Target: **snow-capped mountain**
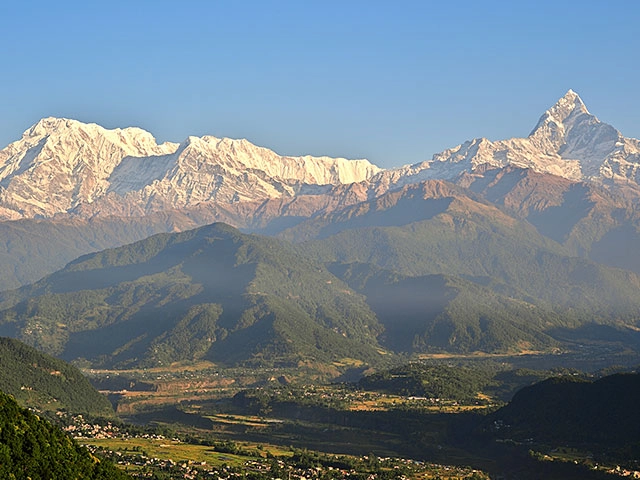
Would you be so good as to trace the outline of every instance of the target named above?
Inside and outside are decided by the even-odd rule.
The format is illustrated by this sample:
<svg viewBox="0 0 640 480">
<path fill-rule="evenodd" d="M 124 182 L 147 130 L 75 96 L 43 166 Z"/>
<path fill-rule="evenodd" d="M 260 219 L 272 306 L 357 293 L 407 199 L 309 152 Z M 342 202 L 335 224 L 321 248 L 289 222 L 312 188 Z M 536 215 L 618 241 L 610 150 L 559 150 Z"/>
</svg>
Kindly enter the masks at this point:
<svg viewBox="0 0 640 480">
<path fill-rule="evenodd" d="M 480 137 L 434 155 L 431 160 L 380 173 L 373 179 L 383 190 L 428 179 L 454 179 L 463 172 L 473 172 L 481 165 L 501 168 L 509 165 L 564 177 L 571 180 L 640 182 L 640 141 L 625 137 L 613 127 L 601 121 L 589 112 L 578 94 L 570 89 L 558 102 L 544 113 L 528 137 L 496 141 Z"/>
<path fill-rule="evenodd" d="M 119 164 L 110 178 L 111 184 L 108 193 L 112 192 L 133 201 L 149 204 L 154 202 L 163 208 L 181 208 L 212 201 L 226 204 L 295 195 L 302 185 L 334 185 L 364 181 L 381 170 L 366 160 L 347 160 L 343 158 L 315 157 L 308 156 L 298 157 L 281 156 L 266 148 L 256 146 L 246 140 L 236 140 L 205 136 L 201 138 L 191 136 L 171 154 L 158 157 L 126 158 Z"/>
<path fill-rule="evenodd" d="M 144 212 L 189 207 L 205 202 L 232 203 L 290 196 L 306 185 L 336 185 L 366 180 L 381 170 L 365 160 L 352 160 L 305 156 L 301 157 L 281 156 L 268 149 L 256 146 L 245 140 L 221 139 L 209 136 L 189 138 L 181 144 L 169 143 L 158 145 L 151 134 L 138 128 L 108 130 L 97 125 L 59 118 L 45 118 L 25 132 L 22 138 L 0 151 L 0 219 L 47 217 L 76 210 L 91 215 L 98 213 L 112 215 L 109 207 L 117 204 L 120 210 Z"/>
<path fill-rule="evenodd" d="M 61 212 L 65 212 L 79 204 L 93 201 L 106 193 L 110 185 L 109 177 L 123 158 L 166 154 L 175 150 L 178 145 L 169 143 L 158 145 L 151 134 L 138 128 L 107 130 L 95 124 L 86 124 L 73 120 L 54 118 L 45 118 L 23 133 L 22 138 L 0 151 L 0 218 L 12 219 L 42 216 L 48 217 Z"/>
<path fill-rule="evenodd" d="M 0 220 L 41 217 L 70 213 L 84 217 L 145 215 L 149 213 L 180 209 L 206 208 L 231 209 L 232 218 L 241 207 L 243 218 L 250 219 L 262 202 L 281 199 L 287 205 L 295 198 L 306 197 L 305 203 L 293 205 L 313 214 L 315 202 L 320 210 L 328 205 L 344 205 L 372 198 L 391 190 L 430 179 L 453 180 L 464 172 L 473 173 L 480 168 L 514 166 L 578 181 L 638 185 L 640 181 L 640 141 L 625 137 L 613 127 L 600 121 L 590 113 L 578 95 L 570 89 L 557 103 L 544 113 L 528 137 L 496 141 L 480 137 L 434 155 L 431 160 L 384 171 L 366 160 L 306 156 L 298 157 L 283 156 L 247 141 L 209 136 L 187 138 L 184 142 L 158 145 L 151 134 L 138 128 L 107 130 L 97 125 L 56 118 L 43 119 L 23 134 L 22 138 L 0 151 Z M 327 197 L 340 197 L 336 202 Z"/>
</svg>

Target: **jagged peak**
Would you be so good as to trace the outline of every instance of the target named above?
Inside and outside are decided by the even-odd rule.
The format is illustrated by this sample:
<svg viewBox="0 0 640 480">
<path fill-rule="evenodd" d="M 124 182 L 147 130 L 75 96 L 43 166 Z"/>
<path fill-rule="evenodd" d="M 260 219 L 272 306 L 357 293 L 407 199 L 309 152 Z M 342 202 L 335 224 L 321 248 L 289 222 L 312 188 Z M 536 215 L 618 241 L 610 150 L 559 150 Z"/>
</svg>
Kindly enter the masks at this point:
<svg viewBox="0 0 640 480">
<path fill-rule="evenodd" d="M 180 148 L 184 148 L 190 146 L 194 144 L 198 144 L 201 140 L 200 137 L 189 135 L 185 140 L 180 143 Z"/>
<path fill-rule="evenodd" d="M 580 113 L 589 114 L 589 111 L 579 95 L 571 89 L 569 89 L 566 94 L 559 99 L 556 103 L 543 114 L 542 118 L 549 117 L 553 117 L 553 119 L 560 122 L 564 122 L 571 114 Z"/>
<path fill-rule="evenodd" d="M 557 101 L 555 105 L 547 111 L 558 114 L 568 113 L 569 114 L 577 109 L 584 113 L 588 114 L 589 112 L 586 106 L 579 95 L 571 89 L 569 89 L 566 94 Z"/>
<path fill-rule="evenodd" d="M 572 125 L 575 119 L 580 116 L 585 115 L 592 117 L 586 106 L 579 95 L 570 88 L 552 107 L 545 111 L 532 131 L 529 135 L 529 137 L 535 136 L 535 134 L 549 124 L 554 124 L 556 128 L 563 126 L 570 120 Z"/>
</svg>

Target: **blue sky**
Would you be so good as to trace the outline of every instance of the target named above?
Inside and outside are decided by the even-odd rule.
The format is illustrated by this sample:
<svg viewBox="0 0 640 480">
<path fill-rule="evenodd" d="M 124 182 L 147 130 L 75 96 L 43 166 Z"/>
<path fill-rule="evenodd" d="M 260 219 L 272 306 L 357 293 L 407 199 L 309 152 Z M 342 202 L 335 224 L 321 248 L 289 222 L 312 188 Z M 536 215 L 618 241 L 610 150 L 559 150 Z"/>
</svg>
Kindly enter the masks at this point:
<svg viewBox="0 0 640 480">
<path fill-rule="evenodd" d="M 387 168 L 428 159 L 434 153 L 476 137 L 496 139 L 527 135 L 544 111 L 570 88 L 579 93 L 592 113 L 629 136 L 639 138 L 640 1 L 599 1 L 473 2 L 385 1 L 261 1 L 223 0 L 170 2 L 156 1 L 51 2 L 3 2 L 0 6 L 0 147 L 4 147 L 43 116 L 61 116 L 111 127 L 139 126 L 151 132 L 160 141 L 181 141 L 189 135 L 211 135 L 245 139 L 287 155 L 311 154 L 365 158 Z"/>
</svg>

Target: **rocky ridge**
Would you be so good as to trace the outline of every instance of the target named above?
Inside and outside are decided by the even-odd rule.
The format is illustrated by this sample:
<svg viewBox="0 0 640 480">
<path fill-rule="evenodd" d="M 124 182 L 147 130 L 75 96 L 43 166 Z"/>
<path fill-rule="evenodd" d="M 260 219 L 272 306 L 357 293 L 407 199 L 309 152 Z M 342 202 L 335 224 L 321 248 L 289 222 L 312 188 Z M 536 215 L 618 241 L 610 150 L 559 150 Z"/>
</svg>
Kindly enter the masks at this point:
<svg viewBox="0 0 640 480">
<path fill-rule="evenodd" d="M 138 128 L 108 130 L 100 126 L 67 119 L 45 118 L 25 132 L 22 138 L 0 151 L 0 219 L 11 220 L 23 218 L 50 217 L 62 213 L 74 213 L 86 216 L 122 214 L 145 214 L 166 209 L 187 208 L 206 202 L 225 204 L 295 196 L 302 188 L 306 191 L 320 185 L 338 185 L 366 180 L 381 170 L 365 160 L 305 156 L 299 157 L 281 156 L 268 149 L 256 146 L 246 140 L 220 139 L 212 136 L 190 137 L 181 144 L 169 143 L 158 145 L 151 134 Z"/>
</svg>

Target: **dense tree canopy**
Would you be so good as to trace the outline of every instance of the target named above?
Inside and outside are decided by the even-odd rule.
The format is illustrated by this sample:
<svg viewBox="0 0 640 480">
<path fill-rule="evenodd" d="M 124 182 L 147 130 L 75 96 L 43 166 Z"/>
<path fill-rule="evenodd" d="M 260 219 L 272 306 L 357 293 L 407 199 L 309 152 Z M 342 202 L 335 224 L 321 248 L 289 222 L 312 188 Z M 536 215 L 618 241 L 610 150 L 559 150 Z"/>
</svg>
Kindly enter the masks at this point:
<svg viewBox="0 0 640 480">
<path fill-rule="evenodd" d="M 13 398 L 0 392 L 0 478 L 15 480 L 29 479 L 34 480 L 67 479 L 115 480 L 130 478 L 120 471 L 111 463 L 97 459 L 57 427 L 40 418 L 28 410 L 19 406 Z"/>
</svg>

